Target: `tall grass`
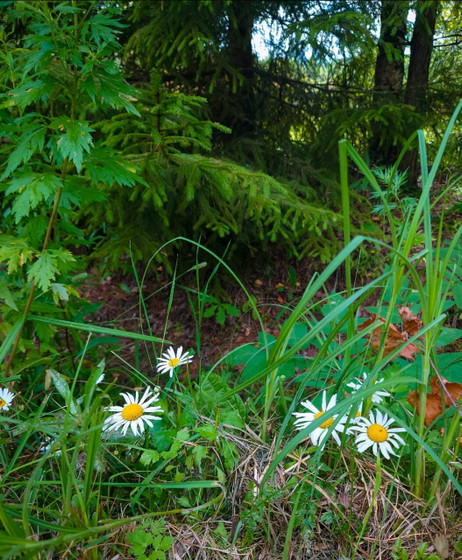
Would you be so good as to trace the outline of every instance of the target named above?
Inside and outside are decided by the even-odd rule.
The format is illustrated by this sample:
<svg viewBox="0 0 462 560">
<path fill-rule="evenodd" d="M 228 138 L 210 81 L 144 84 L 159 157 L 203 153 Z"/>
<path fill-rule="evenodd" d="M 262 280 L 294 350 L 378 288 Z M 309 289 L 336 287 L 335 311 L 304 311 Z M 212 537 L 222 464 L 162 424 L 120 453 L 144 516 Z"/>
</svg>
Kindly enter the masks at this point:
<svg viewBox="0 0 462 560">
<path fill-rule="evenodd" d="M 19 374 L 14 379 L 19 390 L 11 414 L 1 414 L 0 460 L 2 468 L 0 551 L 1 558 L 97 558 L 130 553 L 121 527 L 131 525 L 143 543 L 144 519 L 176 516 L 177 523 L 209 523 L 228 548 L 226 553 L 256 537 L 251 527 L 259 526 L 269 541 L 276 538 L 271 527 L 275 501 L 285 492 L 287 512 L 282 557 L 288 560 L 291 541 L 300 519 L 312 524 L 318 496 L 331 500 L 331 472 L 353 487 L 360 468 L 371 469 L 372 496 L 377 498 L 387 480 L 393 479 L 432 506 L 443 482 L 461 495 L 462 489 L 450 461 L 458 454 L 459 410 L 448 410 L 441 420 L 446 428 L 435 447 L 437 427 L 425 425 L 425 403 L 432 371 L 438 367 L 437 345 L 441 339 L 454 266 L 454 257 L 462 232 L 460 227 L 449 242 L 444 241 L 443 215 L 433 220 L 436 209 L 431 190 L 450 134 L 462 106 L 462 101 L 453 114 L 429 172 L 423 133 L 418 133 L 422 167 L 422 192 L 411 208 L 401 208 L 399 220 L 375 174 L 347 141 L 340 142 L 340 171 L 344 216 L 344 247 L 322 272 L 312 277 L 296 304 L 280 307 L 280 333 L 275 339 L 266 332 L 260 306 L 224 260 L 200 244 L 181 237 L 171 241 L 193 244 L 197 252 L 196 262 L 185 274 L 195 275 L 195 287 L 183 287 L 176 269 L 166 291 L 167 320 L 163 333 L 154 333 L 150 326 L 147 295 L 143 293 L 147 273 L 134 276 L 140 294 L 138 306 L 140 333 L 30 315 L 27 320 L 85 333 L 130 339 L 137 344 L 135 365 L 115 351 L 118 367 L 125 368 L 122 378 L 90 349 L 89 338 L 74 367 L 48 368 L 21 386 Z M 192 379 L 187 368 L 169 380 L 155 375 L 156 360 L 168 342 L 168 317 L 175 303 L 176 290 L 186 289 L 196 325 L 196 351 L 200 355 L 202 322 L 212 280 L 219 271 L 228 274 L 244 293 L 261 331 L 259 346 L 248 344 L 237 347 Z M 322 389 L 338 396 L 337 404 L 329 412 L 334 420 L 327 430 L 328 438 L 344 416 L 352 426 L 358 410 L 363 416 L 375 405 L 405 430 L 406 445 L 390 461 L 357 451 L 353 435 L 343 432 L 340 447 L 330 437 L 324 446 L 312 446 L 309 436 L 326 421 L 321 416 L 295 434 L 292 417 L 304 399 L 317 400 Z M 161 385 L 162 419 L 140 437 L 109 435 L 102 429 L 108 405 L 117 402 L 119 391 Z M 383 208 L 389 241 L 360 235 L 353 238 L 349 215 L 350 199 L 348 172 L 350 163 L 364 176 Z M 396 322 L 396 306 L 413 306 L 422 318 L 423 328 L 391 352 L 387 352 L 387 328 Z M 334 521 L 342 525 L 350 552 L 355 556 L 363 542 L 374 506 L 373 499 L 360 522 L 337 504 L 333 505 Z M 359 255 L 373 246 L 387 262 L 382 272 L 362 285 L 356 285 L 353 271 Z M 264 449 L 261 472 L 244 476 L 244 498 L 236 498 L 239 469 L 249 461 L 252 444 Z M 416 363 L 404 362 L 399 353 L 411 342 L 420 348 Z M 346 398 L 347 383 L 364 372 L 368 373 L 361 388 Z M 363 309 L 373 302 L 378 319 L 362 329 Z M 21 326 L 18 322 L 3 342 L 0 353 L 5 358 Z M 345 289 L 331 294 L 327 288 L 333 276 L 345 274 Z M 421 405 L 417 411 L 407 403 L 407 392 L 416 385 Z M 392 393 L 389 403 L 373 404 L 373 395 L 380 389 Z M 216 527 L 217 519 L 239 518 L 228 533 Z M 204 268 L 202 254 L 215 263 L 204 283 L 199 272 Z M 384 331 L 377 349 L 366 340 L 380 327 Z M 398 171 L 398 161 L 388 176 L 391 185 Z M 276 478 L 284 473 L 286 486 L 278 485 Z M 165 534 L 159 528 L 159 555 Z M 143 371 L 141 353 L 152 372 Z M 236 363 L 244 365 L 239 371 L 230 368 Z M 302 357 L 309 348 L 311 357 Z"/>
</svg>

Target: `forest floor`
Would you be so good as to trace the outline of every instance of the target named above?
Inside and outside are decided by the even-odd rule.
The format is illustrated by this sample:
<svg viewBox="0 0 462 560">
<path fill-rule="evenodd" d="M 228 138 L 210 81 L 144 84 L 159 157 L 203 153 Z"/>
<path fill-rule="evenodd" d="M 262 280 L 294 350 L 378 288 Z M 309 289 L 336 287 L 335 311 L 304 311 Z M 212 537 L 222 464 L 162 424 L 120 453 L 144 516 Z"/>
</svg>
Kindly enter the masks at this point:
<svg viewBox="0 0 462 560">
<path fill-rule="evenodd" d="M 246 306 L 248 299 L 241 286 L 228 273 L 215 277 L 207 294 L 224 304 L 231 305 L 240 311 L 239 316 L 233 316 L 225 312 L 222 324 L 216 314 L 202 318 L 199 326 L 197 320 L 198 296 L 194 273 L 190 273 L 175 284 L 171 306 L 168 301 L 172 295 L 171 278 L 159 266 L 155 274 L 145 277 L 141 295 L 133 273 L 115 273 L 100 279 L 95 275 L 85 285 L 82 294 L 89 302 L 102 304 L 91 319 L 101 325 L 134 332 L 151 332 L 153 336 L 166 339 L 174 347 L 182 346 L 186 350 L 192 349 L 197 356 L 200 345 L 198 359 L 191 364 L 190 371 L 192 377 L 199 366 L 205 370 L 234 348 L 245 343 L 257 341 L 261 325 Z M 266 333 L 277 336 L 281 324 L 287 315 L 286 311 L 296 304 L 316 270 L 311 261 L 290 262 L 280 258 L 275 266 L 267 266 L 264 271 L 246 270 L 239 277 L 258 307 Z M 127 339 L 122 355 L 129 363 L 133 363 L 131 354 L 135 351 L 133 342 Z M 341 291 L 344 279 L 338 277 L 331 280 L 331 290 Z M 144 313 L 140 305 L 142 299 L 145 304 L 149 324 L 142 318 Z M 207 269 L 199 288 L 202 292 L 207 282 Z M 319 300 L 327 294 L 319 292 Z M 145 366 L 150 368 L 149 359 Z M 206 309 L 214 303 L 208 303 Z"/>
</svg>

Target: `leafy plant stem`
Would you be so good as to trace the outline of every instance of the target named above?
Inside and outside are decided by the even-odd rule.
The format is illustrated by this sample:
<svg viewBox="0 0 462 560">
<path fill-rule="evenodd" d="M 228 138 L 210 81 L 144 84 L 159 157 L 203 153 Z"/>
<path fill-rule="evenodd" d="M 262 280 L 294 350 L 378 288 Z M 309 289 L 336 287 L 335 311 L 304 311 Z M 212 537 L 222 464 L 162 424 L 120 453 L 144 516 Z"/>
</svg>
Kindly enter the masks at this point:
<svg viewBox="0 0 462 560">
<path fill-rule="evenodd" d="M 62 193 L 62 186 L 59 186 L 56 193 L 53 206 L 43 244 L 42 251 L 45 251 L 48 247 L 54 225 L 56 221 Z M 5 366 L 4 376 L 6 379 L 9 375 L 11 367 L 13 361 L 21 339 L 22 333 L 25 323 L 25 321 L 23 321 L 16 336 L 9 356 Z M 35 282 L 32 280 L 30 287 L 29 295 L 23 312 L 24 318 L 28 315 L 33 302 L 35 290 Z M 61 178 L 64 179 L 66 172 L 66 162 L 64 162 Z"/>
</svg>

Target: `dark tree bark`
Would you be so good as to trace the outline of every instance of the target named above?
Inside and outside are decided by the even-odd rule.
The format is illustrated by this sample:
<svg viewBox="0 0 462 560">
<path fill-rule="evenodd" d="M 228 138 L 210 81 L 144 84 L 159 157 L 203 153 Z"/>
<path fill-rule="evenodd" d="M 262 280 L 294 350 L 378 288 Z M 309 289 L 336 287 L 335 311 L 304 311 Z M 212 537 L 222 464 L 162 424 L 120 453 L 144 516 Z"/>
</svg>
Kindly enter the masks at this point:
<svg viewBox="0 0 462 560">
<path fill-rule="evenodd" d="M 404 99 L 405 103 L 412 105 L 419 114 L 423 116 L 428 109 L 427 96 L 430 62 L 433 49 L 433 39 L 440 0 L 417 0 L 417 11 L 411 43 L 411 49 L 407 81 Z M 416 185 L 419 173 L 418 160 L 418 150 L 414 149 L 407 152 L 401 163 L 401 169 L 408 169 L 408 177 L 410 185 Z M 409 135 L 415 131 L 410 129 Z"/>
<path fill-rule="evenodd" d="M 231 128 L 233 137 L 254 137 L 256 132 L 256 105 L 254 81 L 255 77 L 254 62 L 254 55 L 251 42 L 255 17 L 255 2 L 233 2 L 229 5 L 228 12 L 229 23 L 228 32 L 229 66 L 243 77 L 242 81 L 237 80 L 230 73 L 228 86 L 229 90 L 228 106 L 221 122 Z"/>
<path fill-rule="evenodd" d="M 381 29 L 375 68 L 373 103 L 376 108 L 388 104 L 392 105 L 403 103 L 404 59 L 404 51 L 406 42 L 407 22 L 409 7 L 409 0 L 381 0 Z M 387 135 L 391 138 L 387 141 L 386 134 L 381 123 L 373 126 L 373 133 L 370 145 L 370 156 L 373 163 L 390 164 L 394 162 L 399 152 L 398 147 L 393 145 L 393 130 Z"/>
</svg>

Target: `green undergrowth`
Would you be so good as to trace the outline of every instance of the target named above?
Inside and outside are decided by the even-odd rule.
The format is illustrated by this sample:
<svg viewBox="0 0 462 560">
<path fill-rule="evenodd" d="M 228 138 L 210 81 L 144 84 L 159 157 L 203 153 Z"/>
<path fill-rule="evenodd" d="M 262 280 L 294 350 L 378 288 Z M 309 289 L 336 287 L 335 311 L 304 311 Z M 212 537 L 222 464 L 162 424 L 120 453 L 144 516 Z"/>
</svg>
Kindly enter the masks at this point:
<svg viewBox="0 0 462 560">
<path fill-rule="evenodd" d="M 462 103 L 457 106 L 430 166 L 423 134 L 418 133 L 422 180 L 420 196 L 411 199 L 401 196 L 406 179 L 398 171 L 400 157 L 392 169 L 371 170 L 348 141 L 339 142 L 343 244 L 305 284 L 301 295 L 278 307 L 278 336 L 266 332 L 263 308 L 227 262 L 204 244 L 180 235 L 154 247 L 142 275 L 134 251 L 130 260 L 139 297 L 137 313 L 140 328 L 131 333 L 120 324 L 102 328 L 92 318 L 96 307 L 82 297 L 85 275 L 76 245 L 90 243 L 76 220 L 119 186 L 154 197 L 153 189 L 143 172 L 160 173 L 163 158 L 171 159 L 168 173 L 183 173 L 181 182 L 194 200 L 205 170 L 213 175 L 213 165 L 200 154 L 178 153 L 176 146 L 193 141 L 206 149 L 211 125 L 191 118 L 192 99 L 183 105 L 190 123 L 188 140 L 163 136 L 168 145 L 148 161 L 126 152 L 117 128 L 96 127 L 108 135 L 107 143 L 94 134 L 91 106 L 112 113 L 114 123 L 141 116 L 134 91 L 125 81 L 108 53 L 117 52 L 117 10 L 95 14 L 76 3 L 54 5 L 17 2 L 19 8 L 35 12 L 27 47 L 34 51 L 8 53 L 20 65 L 2 78 L 9 82 L 1 113 L 8 120 L 3 175 L 4 204 L 0 280 L 1 343 L 0 398 L 0 558 L 88 558 L 213 558 L 393 558 L 456 557 L 462 547 L 460 537 L 460 392 L 462 281 L 462 228 L 445 231 L 445 200 L 459 187 L 452 181 L 434 194 L 433 186 Z M 145 278 L 152 264 L 178 244 L 188 245 L 196 259 L 187 272 L 197 280 L 187 293 L 197 332 L 194 348 L 172 346 L 170 321 L 183 272 L 173 266 L 164 290 L 167 318 L 163 332 L 152 332 Z M 238 284 L 246 300 L 245 309 L 260 325 L 258 340 L 235 347 L 209 367 L 202 366 L 201 324 L 206 317 L 215 316 L 219 324 L 242 311 L 213 294 L 211 286 L 217 274 Z M 373 196 L 381 236 L 352 235 L 350 177 L 352 168 Z M 230 164 L 225 171 L 257 201 L 263 196 L 271 210 L 255 217 L 264 236 L 265 220 L 275 220 L 274 201 L 284 194 L 280 186 L 263 176 L 261 190 L 253 190 L 255 175 Z M 368 270 L 374 254 L 382 259 L 362 283 L 358 271 Z M 328 289 L 339 275 L 346 279 L 344 290 Z M 429 421 L 428 411 L 435 400 L 439 413 Z M 67 23 L 68 35 L 57 35 L 58 23 Z M 137 121 L 142 141 L 148 126 Z M 158 108 L 146 110 L 155 121 Z M 86 49 L 75 48 L 84 39 Z"/>
</svg>

